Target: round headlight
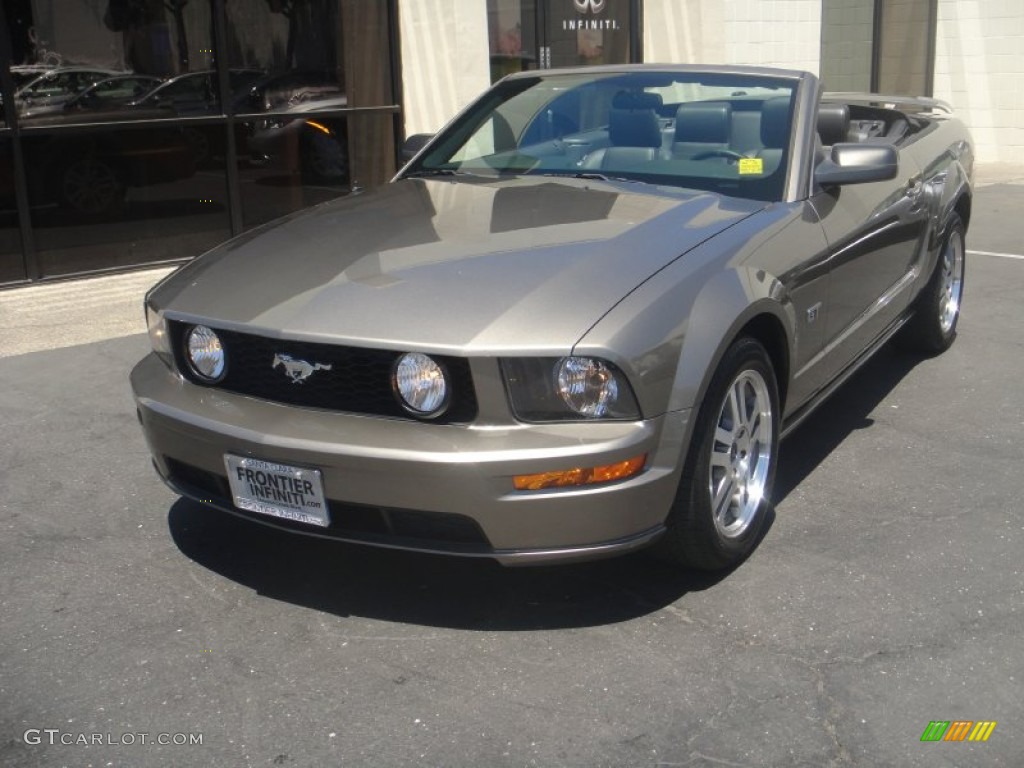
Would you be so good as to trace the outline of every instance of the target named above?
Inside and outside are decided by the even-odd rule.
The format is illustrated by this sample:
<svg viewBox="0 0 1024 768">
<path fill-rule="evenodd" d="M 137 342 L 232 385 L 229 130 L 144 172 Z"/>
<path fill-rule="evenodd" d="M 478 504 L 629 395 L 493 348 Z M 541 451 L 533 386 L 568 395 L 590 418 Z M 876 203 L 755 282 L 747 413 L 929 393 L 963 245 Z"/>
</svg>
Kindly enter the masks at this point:
<svg viewBox="0 0 1024 768">
<path fill-rule="evenodd" d="M 205 326 L 200 325 L 192 327 L 188 332 L 186 339 L 186 349 L 189 362 L 192 369 L 199 378 L 208 382 L 214 382 L 220 380 L 224 375 L 226 363 L 224 351 L 219 338 L 213 330 Z"/>
<path fill-rule="evenodd" d="M 619 398 L 619 385 L 613 371 L 602 361 L 584 357 L 566 357 L 558 361 L 555 371 L 558 393 L 569 408 L 582 415 L 590 417 L 601 417 L 606 416 Z"/>
<path fill-rule="evenodd" d="M 421 353 L 407 353 L 399 357 L 395 364 L 393 376 L 393 385 L 399 400 L 404 408 L 418 416 L 430 418 L 440 415 L 448 404 L 449 389 L 444 369 L 430 357 Z"/>
</svg>

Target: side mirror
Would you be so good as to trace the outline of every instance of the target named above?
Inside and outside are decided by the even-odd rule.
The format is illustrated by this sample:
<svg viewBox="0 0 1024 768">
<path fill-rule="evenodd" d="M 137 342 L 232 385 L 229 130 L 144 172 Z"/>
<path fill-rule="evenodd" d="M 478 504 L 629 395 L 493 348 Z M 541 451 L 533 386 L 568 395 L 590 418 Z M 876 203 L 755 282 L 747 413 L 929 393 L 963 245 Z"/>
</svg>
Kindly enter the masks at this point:
<svg viewBox="0 0 1024 768">
<path fill-rule="evenodd" d="M 815 179 L 820 186 L 824 187 L 881 181 L 895 178 L 898 172 L 898 154 L 896 149 L 889 145 L 841 143 L 832 147 L 830 157 L 819 163 L 815 170 Z"/>
<path fill-rule="evenodd" d="M 403 144 L 401 151 L 401 158 L 404 164 L 413 159 L 433 137 L 433 134 L 415 134 L 408 137 Z"/>
</svg>

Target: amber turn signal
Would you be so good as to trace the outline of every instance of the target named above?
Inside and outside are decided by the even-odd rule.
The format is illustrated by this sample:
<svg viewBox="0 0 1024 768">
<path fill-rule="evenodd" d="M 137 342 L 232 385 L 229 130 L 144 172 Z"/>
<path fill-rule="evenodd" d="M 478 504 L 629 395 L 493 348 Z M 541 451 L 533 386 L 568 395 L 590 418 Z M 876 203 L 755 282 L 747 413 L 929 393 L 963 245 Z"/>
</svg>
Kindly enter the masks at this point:
<svg viewBox="0 0 1024 768">
<path fill-rule="evenodd" d="M 331 135 L 331 130 L 327 127 L 321 123 L 311 120 L 307 120 L 306 123 L 307 125 L 316 129 L 327 135 Z"/>
<path fill-rule="evenodd" d="M 644 467 L 646 460 L 646 453 L 627 460 L 613 464 L 589 468 L 578 468 L 567 470 L 546 472 L 537 474 L 513 476 L 515 490 L 538 490 L 550 488 L 589 485 L 625 479 L 637 474 Z"/>
</svg>

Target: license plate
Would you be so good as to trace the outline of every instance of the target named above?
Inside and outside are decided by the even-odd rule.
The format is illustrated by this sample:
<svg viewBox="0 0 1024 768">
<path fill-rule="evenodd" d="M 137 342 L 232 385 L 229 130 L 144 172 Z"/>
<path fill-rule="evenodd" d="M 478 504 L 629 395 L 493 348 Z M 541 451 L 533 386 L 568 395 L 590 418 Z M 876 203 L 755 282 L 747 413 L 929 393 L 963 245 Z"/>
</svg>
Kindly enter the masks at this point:
<svg viewBox="0 0 1024 768">
<path fill-rule="evenodd" d="M 329 526 L 329 515 L 324 496 L 321 474 L 319 470 L 298 467 L 226 454 L 225 460 L 229 482 L 235 504 L 239 509 L 324 527 Z"/>
</svg>

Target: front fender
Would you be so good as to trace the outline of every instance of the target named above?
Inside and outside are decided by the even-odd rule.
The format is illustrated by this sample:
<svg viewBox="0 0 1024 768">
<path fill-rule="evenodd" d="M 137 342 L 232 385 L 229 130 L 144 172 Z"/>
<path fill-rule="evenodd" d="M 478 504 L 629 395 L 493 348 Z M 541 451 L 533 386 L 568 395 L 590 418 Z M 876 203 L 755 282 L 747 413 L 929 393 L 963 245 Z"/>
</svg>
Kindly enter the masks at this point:
<svg viewBox="0 0 1024 768">
<path fill-rule="evenodd" d="M 701 265 L 701 255 L 693 251 L 633 292 L 602 319 L 575 347 L 573 353 L 609 359 L 625 372 L 633 386 L 645 418 L 694 407 L 700 402 L 714 370 L 729 345 L 750 321 L 766 315 L 785 338 L 783 345 L 787 357 L 793 356 L 795 313 L 783 283 L 763 269 L 742 265 L 723 268 L 715 259 Z"/>
<path fill-rule="evenodd" d="M 699 407 L 712 377 L 726 351 L 741 334 L 744 328 L 755 321 L 764 322 L 761 318 L 769 318 L 767 327 L 780 336 L 780 348 L 787 361 L 794 357 L 795 310 L 781 281 L 761 269 L 741 267 L 718 275 L 704 287 L 693 306 L 689 328 L 682 348 L 668 410 Z M 786 371 L 778 371 L 780 379 L 786 375 Z M 780 389 L 785 389 L 785 382 L 780 382 Z"/>
</svg>

